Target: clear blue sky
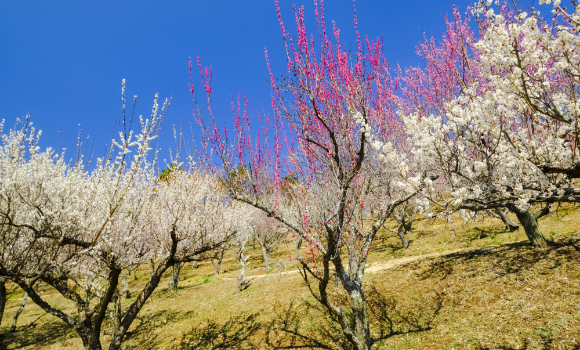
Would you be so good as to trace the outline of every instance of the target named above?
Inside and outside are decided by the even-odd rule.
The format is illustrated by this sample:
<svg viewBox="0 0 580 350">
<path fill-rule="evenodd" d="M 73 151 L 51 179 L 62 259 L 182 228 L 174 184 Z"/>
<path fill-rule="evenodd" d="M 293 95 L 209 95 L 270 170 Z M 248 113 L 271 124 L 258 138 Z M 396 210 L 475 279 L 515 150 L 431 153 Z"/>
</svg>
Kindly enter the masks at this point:
<svg viewBox="0 0 580 350">
<path fill-rule="evenodd" d="M 82 124 L 84 134 L 96 138 L 97 156 L 102 155 L 105 141 L 109 140 L 115 119 L 121 116 L 121 79 L 127 79 L 127 97 L 138 96 L 136 115 L 149 116 L 155 92 L 164 98 L 176 93 L 163 128 L 160 146 L 166 151 L 172 142 L 172 124 L 188 124 L 191 120 L 191 100 L 187 87 L 189 57 L 201 56 L 202 64 L 213 66 L 213 101 L 219 119 L 225 120 L 230 117 L 230 97 L 242 92 L 250 99 L 250 109 L 261 110 L 263 104 L 268 111 L 270 93 L 264 49 L 268 49 L 274 74 L 285 73 L 284 47 L 273 0 L 221 1 L 182 0 L 166 1 L 131 0 L 119 1 L 39 1 L 19 0 L 0 2 L 0 41 L 0 116 L 10 128 L 16 118 L 25 116 L 29 111 L 36 127 L 43 130 L 42 146 L 57 146 L 57 129 L 61 128 L 60 147 L 67 147 L 69 158 L 74 156 L 78 124 Z M 358 0 L 357 7 L 360 33 L 373 38 L 383 36 L 385 40 L 385 54 L 391 63 L 420 64 L 413 48 L 422 40 L 423 32 L 439 37 L 444 29 L 444 16 L 451 12 L 452 0 L 395 1 L 391 0 Z M 325 0 L 326 21 L 335 20 L 340 29 L 343 43 L 351 43 L 354 37 L 352 0 Z M 292 5 L 306 4 L 307 30 L 315 33 L 313 1 L 281 0 L 282 15 L 288 30 L 294 30 Z M 196 74 L 195 87 L 198 92 L 203 88 Z M 463 13 L 467 2 L 462 1 L 458 4 Z M 543 11 L 547 13 L 551 8 L 544 6 Z"/>
</svg>

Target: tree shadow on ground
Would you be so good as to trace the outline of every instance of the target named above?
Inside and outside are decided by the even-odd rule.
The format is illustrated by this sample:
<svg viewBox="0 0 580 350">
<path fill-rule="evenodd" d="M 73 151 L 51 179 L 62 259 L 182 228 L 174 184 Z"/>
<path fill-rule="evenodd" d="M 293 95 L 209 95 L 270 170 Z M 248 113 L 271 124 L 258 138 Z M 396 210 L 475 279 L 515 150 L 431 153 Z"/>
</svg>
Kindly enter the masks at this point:
<svg viewBox="0 0 580 350">
<path fill-rule="evenodd" d="M 166 310 L 161 310 L 142 316 L 138 316 L 135 323 L 136 325 L 135 329 L 126 333 L 124 340 L 125 344 L 123 348 L 127 350 L 132 349 L 139 349 L 150 350 L 159 348 L 162 343 L 167 341 L 166 339 L 160 338 L 160 334 L 156 334 L 155 330 L 164 325 L 177 322 L 186 318 L 191 318 L 195 312 L 190 311 L 182 312 L 177 312 Z"/>
<path fill-rule="evenodd" d="M 580 248 L 576 246 L 573 240 L 559 243 L 551 243 L 547 248 L 539 249 L 526 242 L 519 242 L 462 252 L 458 252 L 445 255 L 430 260 L 428 267 L 419 273 L 419 277 L 423 279 L 434 277 L 438 277 L 444 279 L 453 274 L 457 266 L 482 258 L 493 260 L 493 264 L 490 264 L 489 269 L 493 269 L 495 278 L 501 277 L 512 274 L 533 270 L 536 265 L 541 261 L 544 269 L 555 269 L 559 267 L 567 261 L 580 259 Z M 408 266 L 414 266 L 418 268 L 424 262 L 412 262 Z"/>
<path fill-rule="evenodd" d="M 397 252 L 406 249 L 402 245 L 401 241 L 399 237 L 395 235 L 383 234 L 375 238 L 374 242 L 370 249 L 370 253 L 386 253 L 393 254 Z M 389 243 L 389 239 L 396 239 L 394 243 Z M 414 240 L 408 240 L 410 246 Z"/>
<path fill-rule="evenodd" d="M 187 292 L 198 289 L 206 284 L 216 282 L 214 274 L 202 275 L 202 278 L 194 283 L 189 282 L 190 278 L 184 278 L 179 280 L 177 292 L 174 290 L 169 288 L 167 285 L 158 287 L 155 292 L 154 296 L 159 299 L 168 299 L 174 297 L 182 292 Z M 232 284 L 232 289 L 235 290 L 235 283 Z"/>
<path fill-rule="evenodd" d="M 273 349 L 302 348 L 312 349 L 316 348 L 344 350 L 352 348 L 343 337 L 341 328 L 336 318 L 330 317 L 324 308 L 318 303 L 305 301 L 283 307 L 279 304 L 273 316 L 263 321 L 259 320 L 260 313 L 244 313 L 233 316 L 223 323 L 208 319 L 201 321 L 184 334 L 176 348 L 182 350 L 201 349 L 206 350 L 227 349 L 246 350 L 262 348 Z M 395 298 L 381 295 L 374 289 L 368 289 L 366 293 L 366 302 L 370 320 L 373 325 L 372 333 L 375 338 L 383 340 L 396 335 L 426 331 L 432 329 L 433 323 L 442 307 L 442 296 L 436 293 L 412 305 L 400 305 Z M 193 318 L 191 312 L 185 313 L 160 311 L 139 320 L 139 325 L 128 336 L 132 341 L 124 349 L 154 349 L 159 347 L 162 339 L 157 338 L 153 331 L 161 323 L 175 322 L 186 317 Z M 336 305 L 345 304 L 345 295 L 337 294 L 332 297 Z"/>
<path fill-rule="evenodd" d="M 0 336 L 0 349 L 6 349 L 7 345 L 11 345 L 13 349 L 18 349 L 31 346 L 41 347 L 51 345 L 72 338 L 76 337 L 76 333 L 74 329 L 62 321 L 56 319 L 38 326 L 34 323 L 22 327 L 18 327 L 16 331 L 12 332 L 7 331 Z"/>
<path fill-rule="evenodd" d="M 523 343 L 524 341 L 523 347 L 500 346 L 494 345 L 493 347 L 483 346 L 481 344 L 477 344 L 476 347 L 477 350 L 526 350 L 530 349 L 538 350 L 542 350 L 561 349 L 561 346 L 566 346 L 563 348 L 570 350 L 580 350 L 580 343 L 576 342 L 571 344 L 557 344 L 555 343 L 557 340 L 553 338 L 546 338 L 539 344 L 524 338 Z"/>
<path fill-rule="evenodd" d="M 226 349 L 243 350 L 256 349 L 261 341 L 251 338 L 262 329 L 262 323 L 257 320 L 259 313 L 243 313 L 232 317 L 224 323 L 220 323 L 213 320 L 206 320 L 191 328 L 182 338 L 178 349 L 185 350 L 191 350 L 196 349 L 203 350 Z"/>
<path fill-rule="evenodd" d="M 296 348 L 349 350 L 354 348 L 345 338 L 337 318 L 329 313 L 322 305 L 316 302 L 303 301 L 298 303 L 293 302 L 286 307 L 278 306 L 272 321 L 268 324 L 265 340 L 268 349 L 291 349 Z M 393 297 L 380 294 L 375 288 L 365 291 L 371 334 L 378 344 L 391 337 L 404 334 L 425 332 L 432 329 L 436 318 L 443 306 L 443 300 L 441 295 L 436 293 L 417 302 L 412 305 L 403 305 Z M 334 305 L 346 306 L 346 296 L 338 294 L 332 297 Z M 343 308 L 349 319 L 353 319 L 347 308 Z"/>
<path fill-rule="evenodd" d="M 55 320 L 38 326 L 32 326 L 28 325 L 21 328 L 14 332 L 6 332 L 0 336 L 0 350 L 7 349 L 8 344 L 13 349 L 19 349 L 32 346 L 36 348 L 47 346 L 67 340 L 78 336 L 74 329 L 65 323 L 59 320 Z M 165 321 L 174 321 L 180 317 L 187 317 L 186 313 L 171 314 L 167 311 L 160 311 L 143 317 L 137 317 L 139 323 L 134 330 L 127 332 L 125 337 L 125 341 L 136 338 L 136 343 L 128 346 L 124 346 L 124 349 L 157 349 L 160 343 L 160 339 L 152 330 Z M 107 319 L 104 325 L 104 334 L 110 334 L 110 324 Z"/>
</svg>

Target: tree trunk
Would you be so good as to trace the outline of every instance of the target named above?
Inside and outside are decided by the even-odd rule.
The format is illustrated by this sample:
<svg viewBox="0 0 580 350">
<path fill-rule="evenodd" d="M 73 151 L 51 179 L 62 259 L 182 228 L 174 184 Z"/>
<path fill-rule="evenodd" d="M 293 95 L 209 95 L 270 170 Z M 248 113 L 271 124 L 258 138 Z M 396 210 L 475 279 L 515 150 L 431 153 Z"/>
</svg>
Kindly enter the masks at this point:
<svg viewBox="0 0 580 350">
<path fill-rule="evenodd" d="M 177 291 L 178 288 L 179 276 L 182 265 L 182 264 L 178 262 L 172 265 L 172 273 L 169 282 L 169 290 L 173 291 Z"/>
<path fill-rule="evenodd" d="M 221 265 L 225 252 L 226 249 L 222 249 L 219 254 L 220 255 L 216 258 L 216 262 L 214 264 L 214 258 L 210 259 L 215 270 L 215 277 L 218 277 L 220 272 L 221 266 Z"/>
<path fill-rule="evenodd" d="M 153 278 L 155 271 L 155 263 L 154 259 L 150 259 L 150 278 Z"/>
<path fill-rule="evenodd" d="M 413 231 L 412 230 L 412 225 L 415 219 L 418 210 L 416 206 L 412 209 L 411 215 L 407 215 L 409 214 L 405 213 L 405 221 L 403 224 L 405 231 L 405 233 Z"/>
<path fill-rule="evenodd" d="M 122 319 L 121 297 L 120 294 L 119 290 L 117 289 L 114 296 L 112 300 L 112 309 L 109 309 L 109 312 L 112 324 L 113 333 L 116 331 L 120 324 Z"/>
<path fill-rule="evenodd" d="M 406 249 L 409 247 L 409 243 L 406 237 L 406 233 L 412 231 L 412 224 L 415 218 L 417 211 L 414 207 L 410 216 L 407 212 L 407 205 L 406 207 L 401 208 L 399 212 L 393 213 L 393 217 L 394 217 L 398 224 L 397 233 L 401 240 L 403 248 Z"/>
<path fill-rule="evenodd" d="M 409 247 L 409 243 L 406 237 L 405 233 L 405 229 L 404 224 L 399 223 L 397 232 L 400 238 L 404 249 L 408 248 Z"/>
<path fill-rule="evenodd" d="M 5 287 L 6 279 L 2 277 L 1 279 L 0 277 L 0 324 L 1 324 L 7 298 L 6 285 Z"/>
<path fill-rule="evenodd" d="M 192 264 L 192 269 L 196 269 L 198 266 L 198 261 L 193 261 Z M 200 257 L 198 255 L 194 255 L 195 260 L 196 259 Z"/>
<path fill-rule="evenodd" d="M 13 318 L 13 323 L 10 329 L 10 332 L 14 332 L 16 329 L 17 321 L 25 306 L 27 299 L 28 295 L 29 294 L 25 292 L 21 306 L 20 306 L 15 315 Z"/>
<path fill-rule="evenodd" d="M 272 247 L 268 248 L 266 239 L 265 235 L 263 238 L 264 242 L 261 241 L 259 235 L 258 237 L 255 231 L 253 232 L 253 236 L 254 244 L 257 240 L 262 250 L 264 261 L 266 272 L 267 274 L 269 271 L 270 266 L 269 262 L 270 258 L 270 254 L 269 250 Z"/>
<path fill-rule="evenodd" d="M 243 291 L 246 287 L 247 289 L 248 284 L 246 280 L 246 274 L 247 264 L 246 266 L 243 262 L 242 264 L 242 268 L 241 273 L 239 277 L 237 277 L 237 290 L 239 291 Z"/>
<path fill-rule="evenodd" d="M 370 330 L 368 322 L 367 313 L 362 290 L 358 288 L 355 288 L 349 291 L 350 301 L 354 317 L 353 340 L 357 350 L 369 350 L 373 344 L 373 340 L 370 334 Z"/>
<path fill-rule="evenodd" d="M 525 210 L 521 210 L 514 205 L 510 205 L 508 209 L 515 213 L 520 223 L 523 227 L 528 238 L 534 247 L 547 247 L 547 242 L 546 240 L 540 231 L 537 220 L 537 216 L 529 209 Z"/>
<path fill-rule="evenodd" d="M 269 272 L 270 264 L 269 265 L 270 254 L 268 249 L 265 244 L 263 246 L 261 243 L 261 246 L 263 254 L 266 271 L 267 274 Z"/>
<path fill-rule="evenodd" d="M 127 280 L 127 276 L 130 272 L 131 271 L 127 271 L 123 273 L 123 274 L 121 282 L 123 289 L 123 296 L 126 300 L 127 299 L 131 298 L 131 296 L 128 285 Z"/>
<path fill-rule="evenodd" d="M 247 240 L 244 240 L 239 249 L 236 253 L 236 257 L 237 257 L 242 267 L 241 273 L 239 277 L 237 277 L 237 291 L 241 291 L 247 288 L 247 287 L 251 284 L 246 281 L 246 276 L 247 266 L 249 265 L 248 261 L 250 257 L 244 257 L 244 250 Z"/>
</svg>

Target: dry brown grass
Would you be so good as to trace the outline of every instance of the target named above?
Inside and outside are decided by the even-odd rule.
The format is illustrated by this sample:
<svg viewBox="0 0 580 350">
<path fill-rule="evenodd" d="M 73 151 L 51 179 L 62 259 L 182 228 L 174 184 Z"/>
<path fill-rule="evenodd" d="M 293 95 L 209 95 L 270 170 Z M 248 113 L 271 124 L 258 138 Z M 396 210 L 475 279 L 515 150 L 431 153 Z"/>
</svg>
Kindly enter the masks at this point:
<svg viewBox="0 0 580 350">
<path fill-rule="evenodd" d="M 392 334 L 376 348 L 383 349 L 580 349 L 580 250 L 580 245 L 566 244 L 571 236 L 579 235 L 580 211 L 570 205 L 540 220 L 542 232 L 553 243 L 546 250 L 533 249 L 526 244 L 523 230 L 511 233 L 505 231 L 499 220 L 487 218 L 464 225 L 455 224 L 455 232 L 444 231 L 428 236 L 444 227 L 444 223 L 420 220 L 410 237 L 411 245 L 407 250 L 400 249 L 399 239 L 384 230 L 373 248 L 370 263 L 376 270 L 367 274 L 365 282 L 369 289 L 376 289 L 387 301 L 383 306 L 394 324 Z M 208 325 L 208 319 L 222 324 L 233 316 L 257 313 L 257 320 L 265 326 L 275 318 L 289 315 L 293 310 L 298 311 L 312 299 L 299 274 L 295 273 L 259 278 L 244 292 L 235 292 L 235 277 L 239 270 L 237 262 L 232 259 L 223 262 L 224 273 L 216 278 L 211 263 L 203 263 L 196 270 L 187 265 L 182 271 L 180 289 L 176 294 L 168 292 L 166 278 L 140 313 L 129 333 L 123 349 L 176 349 L 185 335 L 194 327 L 199 330 Z M 59 320 L 45 313 L 30 301 L 20 317 L 16 333 L 6 332 L 23 297 L 21 292 L 9 300 L 0 331 L 4 334 L 4 347 L 8 349 L 81 349 L 81 343 L 74 331 Z M 300 315 L 300 330 L 308 335 L 320 335 L 321 328 L 331 329 L 333 323 L 310 307 L 310 315 Z M 264 275 L 260 250 L 252 251 L 251 245 L 247 250 L 252 254 L 250 275 Z M 131 291 L 138 291 L 148 279 L 148 269 L 145 265 L 138 273 L 138 280 L 129 279 Z M 44 296 L 50 304 L 71 308 L 68 303 L 51 290 L 46 290 Z M 251 337 L 259 348 L 269 348 L 264 339 L 267 329 L 263 328 Z M 419 329 L 403 319 L 409 320 L 425 311 L 429 313 Z M 289 248 L 283 246 L 273 255 L 273 260 L 287 258 Z M 295 303 L 291 311 L 286 310 L 293 299 Z M 335 297 L 340 299 L 340 291 L 335 289 Z M 435 252 L 442 256 L 424 257 Z M 286 269 L 296 269 L 291 263 Z M 374 324 L 375 328 L 385 324 Z"/>
<path fill-rule="evenodd" d="M 437 258 L 420 261 L 376 274 L 373 279 L 396 282 L 397 287 L 383 285 L 381 290 L 401 300 L 407 298 L 420 298 L 428 290 L 437 291 L 443 294 L 443 309 L 439 312 L 434 329 L 422 333 L 395 337 L 386 342 L 388 348 L 400 349 L 413 348 L 458 348 L 511 349 L 538 348 L 569 349 L 580 345 L 580 277 L 578 271 L 578 262 L 580 258 L 580 249 L 569 245 L 553 246 L 544 250 L 533 249 L 527 245 L 517 243 L 462 253 L 455 253 Z"/>
</svg>

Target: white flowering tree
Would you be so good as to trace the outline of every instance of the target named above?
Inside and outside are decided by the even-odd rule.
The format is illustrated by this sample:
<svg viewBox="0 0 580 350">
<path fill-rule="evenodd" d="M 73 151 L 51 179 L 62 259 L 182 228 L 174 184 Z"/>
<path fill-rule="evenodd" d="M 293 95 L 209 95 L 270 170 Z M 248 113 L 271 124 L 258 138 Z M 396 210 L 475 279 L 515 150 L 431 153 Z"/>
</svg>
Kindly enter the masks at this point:
<svg viewBox="0 0 580 350">
<path fill-rule="evenodd" d="M 487 18 L 487 25 L 484 36 L 476 45 L 481 51 L 481 69 L 489 80 L 493 89 L 482 97 L 488 106 L 496 105 L 500 109 L 501 123 L 507 131 L 505 137 L 521 158 L 530 162 L 546 175 L 553 174 L 565 175 L 560 181 L 580 177 L 580 156 L 578 152 L 578 119 L 580 115 L 580 48 L 579 44 L 580 20 L 580 7 L 575 4 L 575 12 L 569 13 L 562 8 L 559 0 L 554 2 L 553 13 L 555 18 L 551 23 L 544 21 L 535 10 L 530 15 L 522 11 L 511 19 L 506 13 L 495 14 L 493 9 L 480 7 L 478 11 L 484 12 Z"/>
<path fill-rule="evenodd" d="M 258 242 L 261 248 L 264 261 L 264 265 L 267 273 L 270 269 L 270 265 L 271 251 L 281 243 L 285 239 L 288 234 L 288 229 L 277 220 L 269 217 L 261 212 L 254 212 L 251 218 L 250 217 L 251 223 L 250 234 L 253 239 Z"/>
<path fill-rule="evenodd" d="M 125 334 L 138 313 L 157 286 L 163 273 L 177 262 L 193 261 L 209 257 L 209 253 L 226 242 L 231 235 L 230 231 L 210 231 L 204 224 L 207 217 L 229 211 L 232 207 L 211 177 L 176 174 L 176 180 L 170 184 L 157 183 L 153 165 L 146 160 L 169 103 L 165 103 L 160 111 L 156 100 L 150 119 L 140 118 L 140 133 L 122 132 L 113 143 L 117 151 L 109 157 L 98 160 L 94 170 L 90 171 L 80 162 L 75 165 L 65 162 L 64 154 L 56 155 L 52 149 L 40 150 L 34 129 L 26 125 L 2 135 L 2 147 L 0 151 L 0 214 L 1 236 L 0 275 L 18 284 L 38 306 L 50 314 L 59 318 L 76 330 L 86 349 L 101 349 L 102 326 L 109 308 L 111 312 L 113 329 L 109 349 L 119 349 Z M 136 300 L 123 311 L 120 307 L 119 279 L 123 271 L 147 262 L 154 257 L 158 263 L 149 281 L 138 294 Z M 40 281 L 50 286 L 75 305 L 75 313 L 69 313 L 43 299 L 34 287 Z"/>
<path fill-rule="evenodd" d="M 516 214 L 528 237 L 534 246 L 546 246 L 546 240 L 538 229 L 537 219 L 549 212 L 551 203 L 580 201 L 580 190 L 574 187 L 573 179 L 580 175 L 577 171 L 579 161 L 577 120 L 580 116 L 579 73 L 579 8 L 571 14 L 565 12 L 557 1 L 554 7 L 555 21 L 547 24 L 536 12 L 529 14 L 521 12 L 511 16 L 504 5 L 498 15 L 489 6 L 490 2 L 476 8 L 474 13 L 480 17 L 483 30 L 480 39 L 474 43 L 469 67 L 477 73 L 458 91 L 458 95 L 430 114 L 415 112 L 402 115 L 415 162 L 423 165 L 428 172 L 439 176 L 446 188 L 444 197 L 436 197 L 424 190 L 422 195 L 446 210 L 447 215 L 458 210 L 468 218 L 473 212 L 492 209 L 507 208 Z M 377 141 L 374 147 L 389 158 L 389 146 Z"/>
</svg>

